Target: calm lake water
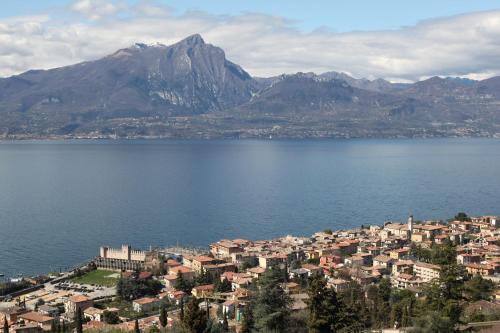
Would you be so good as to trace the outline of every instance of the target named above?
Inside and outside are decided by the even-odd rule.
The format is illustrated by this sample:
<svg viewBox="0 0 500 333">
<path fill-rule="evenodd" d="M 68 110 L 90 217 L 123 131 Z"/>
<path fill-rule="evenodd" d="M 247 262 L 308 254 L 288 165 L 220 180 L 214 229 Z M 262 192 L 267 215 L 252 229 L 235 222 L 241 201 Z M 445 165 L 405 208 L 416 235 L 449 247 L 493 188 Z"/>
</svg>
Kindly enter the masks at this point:
<svg viewBox="0 0 500 333">
<path fill-rule="evenodd" d="M 0 142 L 0 272 L 6 275 L 43 273 L 76 264 L 97 255 L 99 246 L 104 244 L 114 246 L 127 243 L 140 248 L 159 245 L 204 245 L 222 238 L 237 238 L 261 239 L 289 234 L 308 235 L 325 228 L 337 229 L 368 224 L 381 224 L 386 220 L 405 220 L 410 212 L 418 219 L 450 218 L 459 210 L 472 214 L 500 214 L 500 140 L 478 139 L 427 139 L 421 140 L 242 141 L 142 141 Z"/>
</svg>

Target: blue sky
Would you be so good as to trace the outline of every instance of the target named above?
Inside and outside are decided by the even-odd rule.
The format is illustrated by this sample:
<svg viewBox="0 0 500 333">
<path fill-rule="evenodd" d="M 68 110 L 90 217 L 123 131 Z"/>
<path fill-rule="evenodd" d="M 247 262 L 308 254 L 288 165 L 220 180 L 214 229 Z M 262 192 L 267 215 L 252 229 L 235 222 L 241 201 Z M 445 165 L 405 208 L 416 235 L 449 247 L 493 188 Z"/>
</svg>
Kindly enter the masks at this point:
<svg viewBox="0 0 500 333">
<path fill-rule="evenodd" d="M 254 0 L 250 1 L 234 0 L 159 0 L 155 2 L 164 4 L 173 8 L 178 15 L 190 10 L 199 10 L 207 13 L 221 15 L 238 15 L 243 13 L 252 12 L 281 16 L 295 21 L 296 27 L 303 31 L 309 31 L 319 28 L 326 28 L 340 32 L 363 30 L 362 31 L 392 29 L 414 25 L 418 21 L 479 11 L 491 10 L 500 8 L 500 0 L 421 0 L 417 1 L 395 0 L 353 0 L 347 1 L 329 0 Z M 40 14 L 50 11 L 59 11 L 61 8 L 71 6 L 72 0 L 30 0 L 16 1 L 0 0 L 1 6 L 0 17 Z M 130 5 L 139 1 L 126 0 Z"/>
<path fill-rule="evenodd" d="M 271 76 L 285 73 L 338 71 L 355 77 L 380 78 L 400 82 L 416 81 L 433 76 L 452 76 L 482 79 L 500 74 L 500 0 L 370 0 L 330 1 L 322 0 L 297 1 L 289 0 L 139 0 L 32 0 L 14 1 L 0 0 L 0 77 L 14 75 L 30 69 L 47 69 L 98 59 L 138 42 L 150 44 L 160 43 L 169 45 L 195 33 L 201 34 L 206 42 L 222 48 L 228 59 L 240 65 L 253 76 Z"/>
</svg>

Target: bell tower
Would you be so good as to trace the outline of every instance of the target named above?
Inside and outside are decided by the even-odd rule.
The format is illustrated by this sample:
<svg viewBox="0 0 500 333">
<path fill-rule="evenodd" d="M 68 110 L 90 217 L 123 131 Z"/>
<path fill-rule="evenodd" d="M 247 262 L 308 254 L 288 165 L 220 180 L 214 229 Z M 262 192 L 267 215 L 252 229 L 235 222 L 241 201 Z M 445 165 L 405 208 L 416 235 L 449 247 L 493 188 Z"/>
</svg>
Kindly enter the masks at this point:
<svg viewBox="0 0 500 333">
<path fill-rule="evenodd" d="M 410 215 L 408 219 L 408 224 L 407 222 L 408 227 L 408 231 L 409 231 L 411 237 L 413 230 L 413 224 L 414 220 L 413 215 Z"/>
</svg>

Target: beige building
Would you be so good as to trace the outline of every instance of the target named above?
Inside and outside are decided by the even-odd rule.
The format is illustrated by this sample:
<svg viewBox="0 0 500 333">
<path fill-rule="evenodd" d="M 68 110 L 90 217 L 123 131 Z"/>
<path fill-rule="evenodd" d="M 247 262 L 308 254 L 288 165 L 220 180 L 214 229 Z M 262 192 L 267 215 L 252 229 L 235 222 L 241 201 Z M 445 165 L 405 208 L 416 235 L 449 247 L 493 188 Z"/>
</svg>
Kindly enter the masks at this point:
<svg viewBox="0 0 500 333">
<path fill-rule="evenodd" d="M 138 299 L 133 301 L 132 304 L 134 311 L 139 312 L 149 312 L 157 309 L 161 307 L 162 300 L 155 298 L 146 297 L 144 298 Z"/>
<path fill-rule="evenodd" d="M 146 257 L 146 251 L 134 250 L 128 245 L 122 245 L 122 247 L 118 249 L 111 248 L 106 246 L 100 247 L 100 255 L 95 259 L 95 263 L 98 268 L 126 271 L 131 271 L 141 269 L 144 265 Z"/>
<path fill-rule="evenodd" d="M 440 267 L 437 265 L 426 263 L 420 262 L 418 262 L 414 264 L 413 269 L 416 277 L 420 279 L 424 282 L 429 282 L 433 280 L 434 279 L 439 279 L 440 275 Z"/>
<path fill-rule="evenodd" d="M 286 267 L 287 262 L 288 260 L 288 256 L 283 254 L 275 254 L 271 255 L 259 256 L 259 267 L 266 269 L 269 268 L 278 267 L 282 268 Z"/>
<path fill-rule="evenodd" d="M 80 308 L 82 312 L 86 309 L 92 306 L 93 306 L 93 301 L 89 298 L 87 296 L 81 295 L 76 295 L 69 297 L 69 298 L 65 303 L 65 312 L 67 317 L 72 319 L 75 315 L 78 308 Z"/>
</svg>

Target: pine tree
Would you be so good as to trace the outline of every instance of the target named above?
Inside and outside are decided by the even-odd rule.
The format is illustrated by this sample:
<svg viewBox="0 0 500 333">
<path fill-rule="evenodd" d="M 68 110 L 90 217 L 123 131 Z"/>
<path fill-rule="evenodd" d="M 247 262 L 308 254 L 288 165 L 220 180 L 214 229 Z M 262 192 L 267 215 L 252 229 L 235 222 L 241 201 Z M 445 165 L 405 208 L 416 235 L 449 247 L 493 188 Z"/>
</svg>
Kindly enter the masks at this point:
<svg viewBox="0 0 500 333">
<path fill-rule="evenodd" d="M 6 315 L 5 317 L 4 315 L 3 331 L 3 333 L 9 333 L 9 325 L 8 323 Z"/>
<path fill-rule="evenodd" d="M 62 333 L 66 333 L 66 326 L 65 321 L 62 321 L 61 330 Z"/>
<path fill-rule="evenodd" d="M 308 329 L 309 333 L 349 332 L 352 333 L 362 331 L 362 324 L 358 315 L 359 310 L 359 306 L 354 303 L 348 306 L 340 299 L 337 296 L 336 292 L 331 288 L 327 288 L 325 279 L 320 276 L 314 276 L 309 282 L 308 292 L 309 298 L 309 310 Z"/>
<path fill-rule="evenodd" d="M 281 283 L 284 282 L 284 272 L 276 268 L 265 273 L 258 281 L 258 289 L 252 301 L 252 313 L 254 320 L 254 328 L 260 332 L 282 332 L 286 329 L 290 314 L 291 298 L 285 292 L 281 286 Z"/>
<path fill-rule="evenodd" d="M 199 306 L 199 300 L 194 297 L 188 301 L 183 317 L 182 325 L 188 333 L 201 333 L 206 329 L 207 325 L 207 317 L 204 310 L 201 310 Z"/>
<path fill-rule="evenodd" d="M 161 326 L 164 328 L 167 326 L 167 315 L 166 311 L 165 306 L 163 303 L 160 308 L 159 318 Z"/>
<path fill-rule="evenodd" d="M 138 324 L 138 319 L 135 319 L 134 328 L 134 333 L 140 333 L 139 322 Z"/>
<path fill-rule="evenodd" d="M 51 327 L 50 331 L 53 333 L 56 333 L 57 332 L 57 328 L 55 319 L 51 321 Z"/>
<path fill-rule="evenodd" d="M 309 333 L 333 332 L 339 323 L 339 314 L 340 308 L 336 293 L 333 289 L 326 289 L 326 281 L 321 277 L 315 277 L 310 280 L 308 289 L 309 301 L 309 310 L 308 329 Z"/>
<path fill-rule="evenodd" d="M 83 333 L 83 324 L 82 311 L 80 307 L 77 307 L 76 316 L 75 314 L 75 319 L 76 333 Z"/>
</svg>

